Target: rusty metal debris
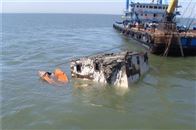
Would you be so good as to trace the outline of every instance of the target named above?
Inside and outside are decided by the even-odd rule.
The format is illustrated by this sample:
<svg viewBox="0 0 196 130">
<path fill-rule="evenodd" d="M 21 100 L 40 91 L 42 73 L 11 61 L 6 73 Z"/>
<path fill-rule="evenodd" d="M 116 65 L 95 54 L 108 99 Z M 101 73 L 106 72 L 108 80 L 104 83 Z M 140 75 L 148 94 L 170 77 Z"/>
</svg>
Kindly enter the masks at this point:
<svg viewBox="0 0 196 130">
<path fill-rule="evenodd" d="M 136 52 L 124 51 L 125 52 L 115 53 L 105 54 L 101 54 L 94 56 L 85 57 L 77 59 L 71 60 L 70 66 L 71 70 L 71 75 L 73 78 L 77 78 L 85 80 L 90 80 L 102 83 L 107 83 L 111 85 L 128 88 L 129 85 L 134 82 L 138 80 L 143 74 L 149 70 L 148 57 L 147 53 L 140 53 Z"/>
</svg>

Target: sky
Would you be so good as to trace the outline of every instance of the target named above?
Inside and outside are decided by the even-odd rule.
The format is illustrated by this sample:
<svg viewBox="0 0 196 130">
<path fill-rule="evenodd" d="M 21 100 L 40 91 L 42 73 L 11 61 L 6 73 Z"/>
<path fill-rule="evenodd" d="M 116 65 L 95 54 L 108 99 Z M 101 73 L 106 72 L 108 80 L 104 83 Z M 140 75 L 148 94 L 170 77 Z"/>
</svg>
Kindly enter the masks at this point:
<svg viewBox="0 0 196 130">
<path fill-rule="evenodd" d="M 0 9 L 1 7 L 0 13 L 50 13 L 75 13 L 94 14 L 122 14 L 125 7 L 126 0 L 1 0 Z M 179 0 L 179 4 L 183 6 L 184 7 L 179 10 L 182 12 L 186 12 L 182 15 L 189 18 L 191 13 L 195 18 L 196 8 L 196 0 Z M 133 0 L 131 1 L 138 2 L 150 2 L 153 0 Z M 186 7 L 190 4 L 188 3 L 191 2 L 189 8 Z M 167 2 L 170 0 L 162 0 Z"/>
</svg>

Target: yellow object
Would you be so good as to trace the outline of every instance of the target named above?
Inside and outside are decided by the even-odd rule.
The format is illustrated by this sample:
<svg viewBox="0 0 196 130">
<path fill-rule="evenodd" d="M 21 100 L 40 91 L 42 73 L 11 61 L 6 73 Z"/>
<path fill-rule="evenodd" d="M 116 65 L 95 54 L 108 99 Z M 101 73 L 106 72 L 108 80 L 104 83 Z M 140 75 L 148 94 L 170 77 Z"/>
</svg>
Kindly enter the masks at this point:
<svg viewBox="0 0 196 130">
<path fill-rule="evenodd" d="M 68 79 L 67 76 L 64 72 L 59 69 L 56 69 L 54 73 L 58 81 L 66 83 L 67 81 L 68 83 Z"/>
<path fill-rule="evenodd" d="M 167 10 L 167 13 L 171 14 L 172 12 L 173 14 L 178 4 L 178 0 L 170 0 L 170 3 Z"/>
</svg>

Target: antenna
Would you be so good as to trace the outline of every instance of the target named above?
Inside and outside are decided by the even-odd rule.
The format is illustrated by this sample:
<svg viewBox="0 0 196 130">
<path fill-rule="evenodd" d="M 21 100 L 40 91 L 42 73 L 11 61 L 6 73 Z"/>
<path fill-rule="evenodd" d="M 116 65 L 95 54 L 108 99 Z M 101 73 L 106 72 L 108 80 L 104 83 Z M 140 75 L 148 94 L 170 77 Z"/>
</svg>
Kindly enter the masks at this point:
<svg viewBox="0 0 196 130">
<path fill-rule="evenodd" d="M 126 0 L 126 11 L 130 10 L 129 9 L 129 0 Z"/>
</svg>

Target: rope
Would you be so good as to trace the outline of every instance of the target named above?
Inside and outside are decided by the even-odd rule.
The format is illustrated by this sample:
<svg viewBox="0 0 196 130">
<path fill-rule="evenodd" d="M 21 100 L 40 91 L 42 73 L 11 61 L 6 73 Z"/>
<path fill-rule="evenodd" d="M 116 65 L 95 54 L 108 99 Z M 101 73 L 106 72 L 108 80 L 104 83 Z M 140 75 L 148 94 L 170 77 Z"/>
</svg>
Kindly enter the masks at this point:
<svg viewBox="0 0 196 130">
<path fill-rule="evenodd" d="M 193 12 L 194 12 L 194 7 L 191 11 L 190 15 L 189 15 L 188 19 L 189 18 L 191 18 L 192 14 L 195 15 Z M 186 25 L 188 25 L 191 20 L 192 22 L 192 19 L 189 20 L 189 19 L 188 20 Z M 195 4 L 192 5 L 195 6 Z M 193 18 L 194 20 L 194 17 Z"/>
<path fill-rule="evenodd" d="M 189 25 L 188 26 L 188 30 L 189 30 L 191 25 L 194 21 L 196 16 L 196 14 L 194 14 L 193 18 L 191 20 Z"/>
<path fill-rule="evenodd" d="M 190 0 L 190 1 L 185 10 L 183 13 L 181 18 L 184 16 L 187 11 L 189 7 L 192 2 L 192 0 Z"/>
<path fill-rule="evenodd" d="M 190 29 L 190 27 L 194 20 L 195 20 L 196 14 L 195 14 L 193 18 L 191 20 L 190 24 L 189 24 L 187 29 L 188 29 L 185 34 L 184 37 L 186 37 L 189 29 Z"/>
<path fill-rule="evenodd" d="M 101 51 L 86 56 L 85 57 L 90 57 L 90 56 L 98 55 L 98 54 L 104 53 L 109 51 L 112 51 L 112 50 L 122 47 L 123 45 L 120 45 L 113 48 L 111 48 L 107 50 Z M 67 64 L 70 63 L 71 60 L 75 59 L 75 57 L 70 58 L 64 62 L 62 63 L 59 63 L 59 64 L 55 65 L 55 67 L 58 67 L 58 66 L 65 65 Z M 81 58 L 82 56 L 77 58 Z M 84 57 L 84 56 L 83 57 Z"/>
<path fill-rule="evenodd" d="M 166 48 L 163 55 L 164 56 L 168 57 L 167 56 L 169 51 L 170 45 L 171 47 L 171 43 L 173 36 L 173 34 L 170 38 Z"/>
<path fill-rule="evenodd" d="M 178 43 L 180 48 L 181 56 L 184 57 L 184 53 L 181 42 L 180 37 L 179 35 L 178 39 Z"/>
</svg>

